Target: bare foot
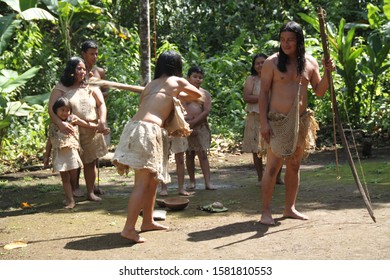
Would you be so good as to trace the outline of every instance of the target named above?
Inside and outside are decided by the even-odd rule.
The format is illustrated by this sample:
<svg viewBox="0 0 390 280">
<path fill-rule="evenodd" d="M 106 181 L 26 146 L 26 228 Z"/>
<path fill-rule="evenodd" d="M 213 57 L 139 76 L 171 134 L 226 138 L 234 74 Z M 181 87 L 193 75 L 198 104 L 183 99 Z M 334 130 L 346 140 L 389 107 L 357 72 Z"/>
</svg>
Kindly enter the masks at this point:
<svg viewBox="0 0 390 280">
<path fill-rule="evenodd" d="M 141 231 L 144 232 L 148 231 L 163 230 L 168 230 L 169 228 L 169 227 L 156 223 L 158 222 L 153 221 L 152 223 L 142 224 L 141 227 Z"/>
<path fill-rule="evenodd" d="M 168 196 L 168 194 L 167 190 L 161 190 L 159 193 L 160 196 Z"/>
<path fill-rule="evenodd" d="M 73 209 L 76 205 L 74 202 L 72 203 L 70 203 L 65 206 L 65 209 Z"/>
<path fill-rule="evenodd" d="M 97 195 L 104 195 L 105 193 L 105 191 L 98 187 L 95 187 L 94 190 L 94 194 Z"/>
<path fill-rule="evenodd" d="M 189 196 L 191 194 L 189 193 L 188 192 L 183 189 L 185 188 L 179 188 L 179 195 L 185 196 Z"/>
<path fill-rule="evenodd" d="M 120 234 L 122 237 L 127 239 L 135 243 L 144 243 L 146 240 L 140 236 L 137 232 L 138 231 L 133 230 L 127 231 L 123 230 Z"/>
<path fill-rule="evenodd" d="M 92 194 L 88 194 L 88 200 L 92 201 L 97 202 L 101 201 L 102 199 L 94 194 L 95 193 L 90 193 Z"/>
<path fill-rule="evenodd" d="M 308 220 L 309 218 L 309 217 L 301 213 L 294 209 L 292 210 L 285 210 L 283 214 L 284 219 L 285 218 L 288 218 L 304 220 Z"/>
<path fill-rule="evenodd" d="M 73 191 L 73 196 L 76 197 L 80 197 L 84 196 L 84 194 L 82 190 L 78 187 L 79 188 L 75 188 Z"/>
<path fill-rule="evenodd" d="M 63 204 L 66 206 L 63 208 L 68 209 L 73 209 L 76 205 L 74 201 L 67 202 L 69 201 L 65 200 L 64 199 Z"/>
<path fill-rule="evenodd" d="M 207 190 L 216 190 L 217 188 L 211 185 L 207 186 L 204 188 Z"/>
<path fill-rule="evenodd" d="M 192 190 L 196 189 L 196 184 L 192 182 L 191 182 L 187 188 L 187 189 Z"/>
<path fill-rule="evenodd" d="M 264 211 L 259 222 L 264 225 L 266 225 L 270 226 L 275 225 L 275 222 L 273 218 L 272 217 L 271 213 L 264 213 Z"/>
</svg>

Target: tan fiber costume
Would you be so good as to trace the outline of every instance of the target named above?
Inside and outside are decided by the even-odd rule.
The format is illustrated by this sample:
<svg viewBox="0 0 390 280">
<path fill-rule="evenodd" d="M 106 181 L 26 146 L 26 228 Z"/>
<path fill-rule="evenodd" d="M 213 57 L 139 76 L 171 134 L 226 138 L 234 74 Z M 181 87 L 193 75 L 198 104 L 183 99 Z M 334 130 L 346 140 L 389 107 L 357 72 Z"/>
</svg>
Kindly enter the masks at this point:
<svg viewBox="0 0 390 280">
<path fill-rule="evenodd" d="M 64 93 L 61 95 L 69 100 L 72 109 L 72 113 L 81 119 L 90 122 L 98 123 L 98 119 L 99 119 L 96 101 L 89 86 L 84 88 L 80 88 L 69 90 L 59 83 L 55 88 Z M 81 154 L 81 158 L 84 164 L 90 163 L 99 158 L 107 154 L 108 150 L 102 134 L 96 132 L 96 130 L 91 128 L 79 127 Z"/>
<path fill-rule="evenodd" d="M 74 128 L 75 134 L 71 136 L 63 134 L 59 129 L 57 125 L 53 123 L 50 123 L 49 128 L 49 137 L 52 144 L 52 160 L 53 172 L 63 172 L 79 168 L 83 166 L 79 153 L 79 147 L 80 149 L 79 140 L 79 135 L 78 130 L 76 125 Z"/>
<path fill-rule="evenodd" d="M 297 142 L 296 149 L 303 146 L 304 151 L 303 158 L 307 157 L 309 154 L 315 150 L 315 142 L 317 135 L 317 130 L 319 130 L 319 126 L 314 116 L 314 112 L 308 108 L 299 118 L 299 128 L 297 137 Z M 287 117 L 283 114 L 279 113 L 271 113 L 271 111 L 268 115 L 268 119 L 276 121 L 281 120 Z M 295 152 L 291 156 L 286 157 L 290 158 L 295 156 Z M 292 141 L 290 137 L 290 141 Z"/>
<path fill-rule="evenodd" d="M 147 169 L 156 174 L 155 176 L 156 180 L 166 183 L 170 183 L 170 176 L 168 172 L 168 165 L 169 147 L 167 131 L 159 126 L 153 123 L 141 121 L 136 121 L 130 120 L 124 128 L 114 155 L 112 160 L 120 175 L 127 174 L 130 168 L 137 170 L 140 169 Z"/>
<path fill-rule="evenodd" d="M 242 151 L 248 153 L 258 153 L 260 150 L 263 153 L 265 153 L 264 141 L 261 141 L 260 126 L 259 111 L 259 107 L 258 103 L 248 103 L 246 107 L 247 114 L 245 122 L 245 127 L 243 140 L 242 147 Z M 260 85 L 261 85 L 259 77 L 254 77 L 255 80 L 251 95 L 258 96 L 260 95 Z"/>
<path fill-rule="evenodd" d="M 164 127 L 168 132 L 169 136 L 178 137 L 185 137 L 190 135 L 192 131 L 191 130 L 189 124 L 185 121 L 185 117 L 186 113 L 185 109 L 182 105 L 180 100 L 176 97 L 172 97 L 172 98 L 174 109 L 170 114 L 165 122 Z"/>
<path fill-rule="evenodd" d="M 187 137 L 188 143 L 188 151 L 207 151 L 209 148 L 211 144 L 211 131 L 207 121 L 206 121 L 193 128 L 193 131 L 191 135 Z"/>
<path fill-rule="evenodd" d="M 169 146 L 170 144 L 169 151 L 172 155 L 173 154 L 179 153 L 186 152 L 188 148 L 188 141 L 186 137 L 169 137 Z"/>
</svg>

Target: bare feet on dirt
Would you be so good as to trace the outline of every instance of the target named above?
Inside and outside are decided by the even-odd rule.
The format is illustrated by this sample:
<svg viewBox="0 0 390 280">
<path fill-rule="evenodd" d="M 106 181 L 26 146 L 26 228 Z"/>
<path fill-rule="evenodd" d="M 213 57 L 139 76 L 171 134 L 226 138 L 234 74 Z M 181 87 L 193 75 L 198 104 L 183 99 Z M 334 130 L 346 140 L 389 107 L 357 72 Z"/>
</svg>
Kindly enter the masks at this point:
<svg viewBox="0 0 390 280">
<path fill-rule="evenodd" d="M 283 214 L 283 215 L 284 218 L 288 218 L 304 220 L 308 220 L 309 218 L 309 217 L 301 213 L 294 209 L 292 210 L 285 210 Z"/>
<path fill-rule="evenodd" d="M 127 239 L 135 243 L 143 243 L 147 240 L 141 237 L 140 236 L 135 229 L 133 230 L 123 230 L 120 234 L 123 238 Z"/>
<path fill-rule="evenodd" d="M 188 190 L 195 190 L 196 188 L 196 184 L 192 182 L 190 182 L 190 183 L 187 187 Z"/>
<path fill-rule="evenodd" d="M 159 193 L 160 196 L 168 196 L 168 194 L 167 190 L 161 190 Z"/>
<path fill-rule="evenodd" d="M 178 191 L 179 195 L 184 196 L 188 196 L 191 194 L 189 192 L 185 191 L 183 187 L 181 188 L 179 188 L 179 193 Z"/>
<path fill-rule="evenodd" d="M 69 201 L 69 203 L 66 199 L 65 201 L 64 199 L 63 204 L 66 206 L 63 208 L 68 209 L 72 209 L 76 206 L 75 201 Z"/>
<path fill-rule="evenodd" d="M 101 201 L 102 199 L 94 194 L 95 193 L 90 193 L 92 194 L 88 194 L 88 200 L 92 201 L 97 202 Z"/>
<path fill-rule="evenodd" d="M 158 230 L 168 230 L 169 228 L 169 227 L 162 225 L 154 221 L 150 223 L 143 223 L 141 226 L 141 232 L 153 231 Z"/>
<path fill-rule="evenodd" d="M 272 217 L 271 213 L 265 212 L 263 212 L 261 216 L 261 218 L 259 222 L 264 225 L 271 226 L 275 225 L 275 222 L 273 218 Z"/>
</svg>

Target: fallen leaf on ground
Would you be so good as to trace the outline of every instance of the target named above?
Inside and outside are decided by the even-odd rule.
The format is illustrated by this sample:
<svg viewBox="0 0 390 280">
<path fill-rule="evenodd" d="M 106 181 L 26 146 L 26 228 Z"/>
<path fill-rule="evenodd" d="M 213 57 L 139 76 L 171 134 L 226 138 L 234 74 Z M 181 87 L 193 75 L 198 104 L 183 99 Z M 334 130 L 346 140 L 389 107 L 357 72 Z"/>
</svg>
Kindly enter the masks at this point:
<svg viewBox="0 0 390 280">
<path fill-rule="evenodd" d="M 12 250 L 18 248 L 22 248 L 27 246 L 27 242 L 25 241 L 15 241 L 13 242 L 12 242 L 4 246 L 4 249 L 7 250 Z"/>
<path fill-rule="evenodd" d="M 32 206 L 27 202 L 23 202 L 22 201 L 21 206 L 23 209 L 28 208 L 32 208 Z"/>
</svg>

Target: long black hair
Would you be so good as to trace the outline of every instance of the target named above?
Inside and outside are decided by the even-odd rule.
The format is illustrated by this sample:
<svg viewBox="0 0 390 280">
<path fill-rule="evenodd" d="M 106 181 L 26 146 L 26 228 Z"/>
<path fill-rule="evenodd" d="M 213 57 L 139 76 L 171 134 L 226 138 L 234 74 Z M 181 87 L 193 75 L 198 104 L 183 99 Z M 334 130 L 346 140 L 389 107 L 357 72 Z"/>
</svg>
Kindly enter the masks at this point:
<svg viewBox="0 0 390 280">
<path fill-rule="evenodd" d="M 289 21 L 281 27 L 279 34 L 279 39 L 282 32 L 292 32 L 296 34 L 297 44 L 297 75 L 301 75 L 303 72 L 305 68 L 305 47 L 303 31 L 300 25 L 297 23 L 293 21 Z M 280 45 L 279 49 L 279 53 L 277 67 L 279 71 L 283 72 L 283 73 L 287 71 L 286 65 L 288 61 L 288 58 L 286 54 L 285 54 Z"/>
<path fill-rule="evenodd" d="M 266 54 L 262 53 L 259 54 L 257 54 L 253 57 L 252 62 L 251 68 L 250 71 L 252 76 L 257 76 L 258 74 L 254 67 L 255 66 L 255 62 L 257 58 L 262 57 L 266 59 L 269 57 Z"/>
<path fill-rule="evenodd" d="M 65 86 L 67 87 L 72 86 L 75 82 L 75 76 L 76 68 L 80 62 L 85 63 L 83 59 L 79 57 L 71 57 L 67 62 L 66 66 L 60 79 L 61 83 Z"/>
<path fill-rule="evenodd" d="M 168 51 L 166 51 L 161 54 L 158 58 L 156 65 L 154 76 L 154 80 L 155 79 L 159 78 L 165 74 L 165 75 L 170 76 L 175 76 L 182 77 L 182 60 L 180 55 L 176 52 L 172 50 Z"/>
</svg>

